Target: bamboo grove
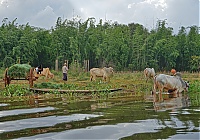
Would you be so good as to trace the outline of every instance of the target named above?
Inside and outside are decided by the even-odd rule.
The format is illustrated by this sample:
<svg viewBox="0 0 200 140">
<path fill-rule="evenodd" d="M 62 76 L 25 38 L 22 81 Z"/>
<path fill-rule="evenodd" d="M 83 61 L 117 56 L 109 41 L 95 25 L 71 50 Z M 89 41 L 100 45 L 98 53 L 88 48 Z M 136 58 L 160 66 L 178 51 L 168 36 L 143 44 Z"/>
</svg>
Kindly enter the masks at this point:
<svg viewBox="0 0 200 140">
<path fill-rule="evenodd" d="M 180 71 L 197 71 L 200 65 L 200 42 L 199 27 L 195 26 L 187 27 L 181 27 L 176 35 L 173 32 L 173 28 L 167 26 L 167 20 L 158 20 L 155 28 L 150 31 L 140 24 L 131 23 L 127 25 L 109 21 L 104 22 L 101 20 L 97 23 L 95 18 L 88 18 L 86 21 L 78 20 L 78 18 L 73 18 L 72 20 L 62 19 L 59 17 L 56 22 L 54 27 L 49 30 L 37 27 L 31 26 L 27 23 L 26 25 L 18 25 L 17 19 L 10 21 L 6 18 L 2 20 L 2 24 L 0 28 L 0 51 L 1 49 L 0 58 L 0 67 L 5 68 L 15 64 L 20 57 L 20 63 L 29 63 L 32 67 L 41 64 L 45 67 L 54 68 L 56 59 L 59 60 L 59 68 L 63 64 L 64 60 L 69 60 L 69 65 L 75 61 L 80 63 L 82 65 L 85 59 L 90 61 L 90 68 L 97 67 L 112 66 L 116 70 L 120 71 L 129 70 L 139 71 L 144 69 L 146 67 L 153 67 L 158 71 L 168 70 L 174 68 Z"/>
</svg>

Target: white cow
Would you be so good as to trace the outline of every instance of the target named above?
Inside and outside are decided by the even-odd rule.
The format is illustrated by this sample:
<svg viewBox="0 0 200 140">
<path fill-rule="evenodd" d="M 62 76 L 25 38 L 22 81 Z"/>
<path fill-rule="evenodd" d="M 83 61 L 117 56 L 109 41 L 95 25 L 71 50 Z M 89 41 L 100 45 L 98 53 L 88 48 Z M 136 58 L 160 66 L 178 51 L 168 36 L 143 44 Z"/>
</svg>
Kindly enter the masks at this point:
<svg viewBox="0 0 200 140">
<path fill-rule="evenodd" d="M 155 75 L 155 71 L 154 68 L 145 68 L 144 73 L 145 79 L 146 77 L 146 81 L 147 83 L 148 79 L 153 79 L 156 74 Z"/>
<path fill-rule="evenodd" d="M 168 91 L 173 92 L 179 96 L 179 92 L 180 93 L 184 91 L 186 91 L 187 93 L 189 86 L 189 82 L 185 81 L 183 81 L 183 79 L 181 77 L 180 73 L 176 73 L 175 76 L 173 76 L 162 74 L 156 75 L 154 79 L 154 85 L 153 92 L 152 92 L 154 96 L 154 100 L 156 96 L 156 90 L 160 91 L 159 92 L 159 101 L 163 100 L 162 95 L 163 90 L 167 90 Z"/>
<path fill-rule="evenodd" d="M 90 69 L 90 81 L 94 80 L 95 82 L 97 76 L 98 77 L 102 77 L 103 82 L 104 81 L 108 81 L 109 83 L 110 79 L 110 78 L 113 74 L 113 68 L 111 67 L 108 68 L 106 67 L 102 68 L 94 68 Z"/>
</svg>

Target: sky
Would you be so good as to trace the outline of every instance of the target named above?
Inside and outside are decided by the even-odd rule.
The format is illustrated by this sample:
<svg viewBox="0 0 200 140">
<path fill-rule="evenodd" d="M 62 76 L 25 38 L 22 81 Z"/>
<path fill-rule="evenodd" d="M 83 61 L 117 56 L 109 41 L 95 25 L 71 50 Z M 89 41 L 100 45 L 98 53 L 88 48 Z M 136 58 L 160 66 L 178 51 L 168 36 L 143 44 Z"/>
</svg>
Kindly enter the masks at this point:
<svg viewBox="0 0 200 140">
<path fill-rule="evenodd" d="M 114 22 L 116 21 L 120 24 L 138 23 L 144 26 L 150 30 L 156 27 L 156 22 L 159 20 L 166 20 L 168 26 L 173 28 L 175 33 L 179 30 L 181 26 L 187 27 L 195 25 L 199 27 L 200 19 L 200 13 L 199 9 L 200 5 L 200 0 L 0 0 L 0 26 L 4 18 L 8 18 L 8 21 L 12 21 L 17 17 L 16 23 L 20 24 L 25 24 L 29 23 L 29 25 L 33 26 L 47 29 L 51 29 L 51 27 L 55 27 L 56 20 L 60 17 L 63 19 L 71 20 L 74 16 L 80 18 L 83 22 L 89 18 L 94 17 L 97 23 L 101 18 L 104 22 L 108 20 Z"/>
</svg>

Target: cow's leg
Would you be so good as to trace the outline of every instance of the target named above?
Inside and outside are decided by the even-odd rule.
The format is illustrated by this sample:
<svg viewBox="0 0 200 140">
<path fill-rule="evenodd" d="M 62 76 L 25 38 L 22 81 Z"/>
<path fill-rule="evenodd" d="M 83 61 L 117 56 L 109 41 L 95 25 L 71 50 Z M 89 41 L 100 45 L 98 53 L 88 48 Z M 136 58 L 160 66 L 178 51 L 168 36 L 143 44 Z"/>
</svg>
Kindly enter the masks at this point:
<svg viewBox="0 0 200 140">
<path fill-rule="evenodd" d="M 162 94 L 163 90 L 163 88 L 160 88 L 159 93 L 159 101 L 162 102 L 163 100 Z"/>
<path fill-rule="evenodd" d="M 175 99 L 178 95 L 179 98 L 179 93 L 177 89 L 176 89 L 173 94 L 173 96 Z"/>
<path fill-rule="evenodd" d="M 110 77 L 107 77 L 107 81 L 110 82 Z"/>
<path fill-rule="evenodd" d="M 153 98 L 153 102 L 156 102 L 156 90 L 153 89 L 152 94 Z"/>
<path fill-rule="evenodd" d="M 148 78 L 147 73 L 146 75 L 145 73 L 146 84 L 148 80 Z"/>
<path fill-rule="evenodd" d="M 152 90 L 153 101 L 156 102 L 156 92 L 157 86 L 156 88 L 155 82 Z"/>
<path fill-rule="evenodd" d="M 177 92 L 177 97 L 179 97 L 179 92 Z"/>
<path fill-rule="evenodd" d="M 153 97 L 153 101 L 156 102 L 156 91 L 158 88 L 155 80 L 154 80 L 152 93 Z"/>
<path fill-rule="evenodd" d="M 102 78 L 102 82 L 106 82 L 106 80 L 104 76 Z"/>
<path fill-rule="evenodd" d="M 109 80 L 106 76 L 103 76 L 102 80 L 105 82 Z"/>
<path fill-rule="evenodd" d="M 91 82 L 93 78 L 93 77 L 91 74 L 90 79 Z"/>
<path fill-rule="evenodd" d="M 93 76 L 93 81 L 96 81 L 96 75 Z"/>
</svg>

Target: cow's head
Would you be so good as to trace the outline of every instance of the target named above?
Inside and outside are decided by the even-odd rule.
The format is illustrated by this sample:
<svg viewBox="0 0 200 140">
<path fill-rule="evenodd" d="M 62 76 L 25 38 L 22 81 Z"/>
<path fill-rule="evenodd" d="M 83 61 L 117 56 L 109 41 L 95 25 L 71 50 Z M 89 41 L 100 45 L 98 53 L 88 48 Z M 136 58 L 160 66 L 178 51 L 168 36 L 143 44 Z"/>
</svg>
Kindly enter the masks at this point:
<svg viewBox="0 0 200 140">
<path fill-rule="evenodd" d="M 173 75 L 181 78 L 182 76 L 183 75 L 179 72 L 177 72 Z"/>
<path fill-rule="evenodd" d="M 114 73 L 114 69 L 111 67 L 109 67 L 110 72 L 113 73 Z"/>
</svg>

